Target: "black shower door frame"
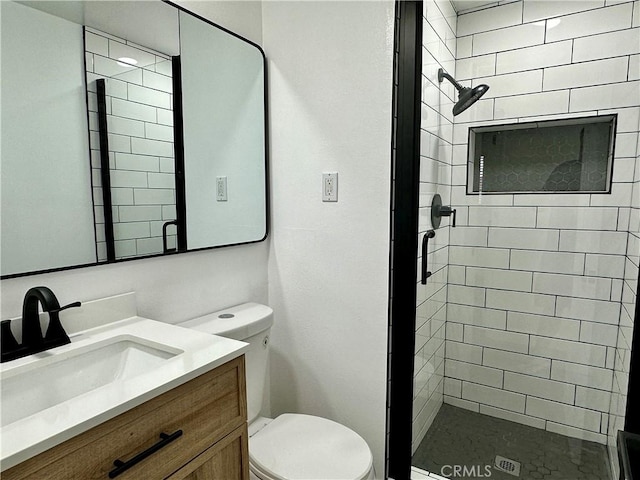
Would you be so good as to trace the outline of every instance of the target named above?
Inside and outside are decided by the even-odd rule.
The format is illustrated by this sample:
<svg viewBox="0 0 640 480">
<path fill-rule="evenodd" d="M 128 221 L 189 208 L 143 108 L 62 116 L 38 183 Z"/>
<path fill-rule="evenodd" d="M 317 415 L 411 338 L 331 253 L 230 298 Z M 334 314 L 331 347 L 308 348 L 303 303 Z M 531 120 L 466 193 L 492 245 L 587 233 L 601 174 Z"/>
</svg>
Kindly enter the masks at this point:
<svg viewBox="0 0 640 480">
<path fill-rule="evenodd" d="M 388 478 L 399 480 L 410 479 L 411 461 L 412 415 L 416 304 L 418 209 L 420 161 L 421 83 L 422 67 L 422 23 L 423 1 L 398 1 L 396 3 L 396 28 L 394 82 L 394 132 L 393 145 L 395 153 L 392 169 L 393 181 L 391 199 L 392 215 L 391 222 L 392 242 L 391 247 L 390 310 L 389 375 L 390 381 L 388 420 L 389 431 L 388 448 Z"/>
</svg>

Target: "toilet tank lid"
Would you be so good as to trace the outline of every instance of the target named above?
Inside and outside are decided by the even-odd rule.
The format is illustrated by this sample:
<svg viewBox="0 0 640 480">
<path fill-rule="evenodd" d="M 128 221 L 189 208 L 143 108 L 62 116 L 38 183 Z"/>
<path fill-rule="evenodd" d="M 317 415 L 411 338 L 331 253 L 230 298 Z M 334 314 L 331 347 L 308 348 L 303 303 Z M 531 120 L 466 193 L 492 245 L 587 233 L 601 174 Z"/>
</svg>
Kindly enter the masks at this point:
<svg viewBox="0 0 640 480">
<path fill-rule="evenodd" d="M 251 302 L 231 307 L 180 323 L 178 324 L 184 327 L 193 329 L 207 333 L 237 340 L 244 340 L 250 337 L 268 329 L 273 325 L 273 310 L 268 306 L 261 304 Z"/>
</svg>

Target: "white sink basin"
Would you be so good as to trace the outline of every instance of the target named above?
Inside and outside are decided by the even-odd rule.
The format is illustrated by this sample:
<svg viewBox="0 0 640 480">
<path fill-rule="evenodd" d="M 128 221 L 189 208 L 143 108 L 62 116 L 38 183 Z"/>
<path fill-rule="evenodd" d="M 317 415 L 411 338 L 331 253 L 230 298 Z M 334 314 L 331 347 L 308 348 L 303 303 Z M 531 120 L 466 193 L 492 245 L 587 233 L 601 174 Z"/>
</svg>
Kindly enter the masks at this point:
<svg viewBox="0 0 640 480">
<path fill-rule="evenodd" d="M 40 359 L 3 372 L 1 378 L 2 387 L 1 394 L 2 412 L 0 426 L 7 425 L 119 380 L 126 380 L 151 371 L 163 365 L 165 361 L 183 352 L 174 348 L 129 335 L 122 335 L 59 353 L 43 352 L 37 355 Z"/>
</svg>

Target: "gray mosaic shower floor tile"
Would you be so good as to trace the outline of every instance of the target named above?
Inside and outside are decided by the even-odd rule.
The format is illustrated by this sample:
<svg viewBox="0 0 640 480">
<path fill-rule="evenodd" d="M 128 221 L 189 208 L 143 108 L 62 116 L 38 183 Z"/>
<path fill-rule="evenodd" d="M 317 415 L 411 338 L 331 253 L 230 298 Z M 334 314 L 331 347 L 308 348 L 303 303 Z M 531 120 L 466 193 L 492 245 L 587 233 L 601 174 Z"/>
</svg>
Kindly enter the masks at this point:
<svg viewBox="0 0 640 480">
<path fill-rule="evenodd" d="M 433 473 L 451 478 L 506 480 L 610 480 L 607 449 L 604 445 L 572 438 L 451 406 L 444 404 L 440 410 L 428 432 L 413 456 L 413 465 Z M 521 463 L 519 477 L 497 470 L 494 466 L 496 455 Z M 451 475 L 454 465 L 467 466 L 467 475 Z M 485 465 L 491 465 L 490 477 L 485 469 Z"/>
</svg>

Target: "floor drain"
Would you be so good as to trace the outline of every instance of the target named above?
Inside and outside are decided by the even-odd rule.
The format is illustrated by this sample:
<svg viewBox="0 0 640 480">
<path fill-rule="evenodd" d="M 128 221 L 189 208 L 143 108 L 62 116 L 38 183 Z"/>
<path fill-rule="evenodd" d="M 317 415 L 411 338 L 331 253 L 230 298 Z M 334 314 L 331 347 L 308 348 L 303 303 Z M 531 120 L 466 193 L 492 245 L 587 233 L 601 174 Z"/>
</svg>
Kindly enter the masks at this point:
<svg viewBox="0 0 640 480">
<path fill-rule="evenodd" d="M 497 455 L 495 459 L 495 467 L 499 470 L 514 476 L 519 477 L 521 467 L 520 463 L 510 459 Z"/>
</svg>

